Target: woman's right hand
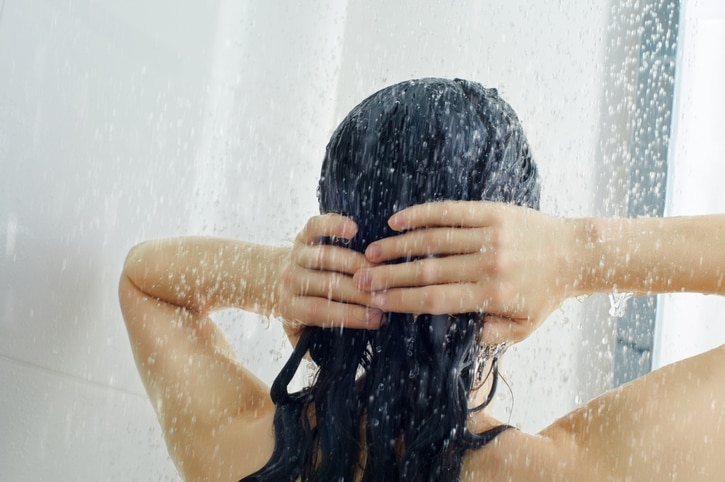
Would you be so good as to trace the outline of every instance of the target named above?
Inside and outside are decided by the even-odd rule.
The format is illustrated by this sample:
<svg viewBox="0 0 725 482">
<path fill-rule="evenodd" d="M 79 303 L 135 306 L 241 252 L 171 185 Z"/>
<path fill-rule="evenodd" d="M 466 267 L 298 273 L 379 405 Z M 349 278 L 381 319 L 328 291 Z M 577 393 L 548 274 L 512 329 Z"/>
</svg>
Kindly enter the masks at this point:
<svg viewBox="0 0 725 482">
<path fill-rule="evenodd" d="M 281 279 L 278 286 L 276 315 L 283 317 L 285 330 L 292 340 L 298 337 L 304 326 L 339 327 L 362 329 L 378 329 L 384 317 L 382 311 L 370 307 L 372 293 L 357 288 L 352 277 L 355 272 L 361 269 L 376 267 L 363 254 L 343 247 L 321 244 L 324 238 L 352 239 L 357 233 L 358 228 L 355 222 L 336 213 L 311 217 L 297 237 L 292 248 L 282 260 Z"/>
</svg>

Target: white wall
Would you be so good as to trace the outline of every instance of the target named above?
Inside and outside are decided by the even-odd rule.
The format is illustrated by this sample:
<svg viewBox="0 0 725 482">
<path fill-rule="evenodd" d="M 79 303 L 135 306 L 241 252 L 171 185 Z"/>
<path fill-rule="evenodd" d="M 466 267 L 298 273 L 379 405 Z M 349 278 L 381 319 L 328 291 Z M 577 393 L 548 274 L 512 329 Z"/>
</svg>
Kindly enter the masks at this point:
<svg viewBox="0 0 725 482">
<path fill-rule="evenodd" d="M 720 0 L 700 0 L 684 4 L 680 37 L 681 48 L 679 53 L 677 86 L 673 123 L 673 133 L 666 214 L 672 216 L 725 213 L 725 198 L 722 194 L 725 177 L 725 137 L 723 131 L 725 123 L 725 57 L 722 52 L 725 41 L 725 3 Z M 655 362 L 658 367 L 725 343 L 725 297 L 694 294 L 661 295 L 662 305 L 656 330 L 658 343 L 655 353 Z"/>
<path fill-rule="evenodd" d="M 5 0 L 0 19 L 0 244 L 0 355 L 0 480 L 175 480 L 175 474 L 134 367 L 116 299 L 116 285 L 124 255 L 135 242 L 152 237 L 204 233 L 277 243 L 289 242 L 315 208 L 315 177 L 330 132 L 350 107 L 381 86 L 417 76 L 459 76 L 498 87 L 522 117 L 544 180 L 543 210 L 581 216 L 597 210 L 596 176 L 610 0 L 460 2 L 444 7 L 438 2 L 335 1 L 317 2 L 207 2 L 80 0 L 72 3 L 37 0 Z M 534 431 L 607 386 L 611 362 L 607 324 L 595 299 L 583 305 L 574 300 L 554 315 L 543 331 L 507 356 L 505 374 L 516 398 L 500 400 L 498 414 L 523 427 Z M 219 317 L 246 361 L 269 381 L 287 354 L 278 327 L 248 316 L 227 313 Z"/>
<path fill-rule="evenodd" d="M 289 2 L 268 8 L 266 2 L 82 1 L 5 0 L 0 21 L 0 334 L 0 480 L 176 480 L 176 471 L 168 459 L 154 415 L 135 370 L 117 301 L 116 288 L 124 256 L 137 241 L 153 237 L 197 233 L 211 233 L 281 243 L 290 238 L 315 209 L 315 171 L 332 127 L 332 106 L 344 4 L 317 2 L 313 9 Z M 284 339 L 259 320 L 249 320 L 239 346 L 268 379 L 280 367 Z M 240 320 L 226 316 L 227 325 Z"/>
</svg>

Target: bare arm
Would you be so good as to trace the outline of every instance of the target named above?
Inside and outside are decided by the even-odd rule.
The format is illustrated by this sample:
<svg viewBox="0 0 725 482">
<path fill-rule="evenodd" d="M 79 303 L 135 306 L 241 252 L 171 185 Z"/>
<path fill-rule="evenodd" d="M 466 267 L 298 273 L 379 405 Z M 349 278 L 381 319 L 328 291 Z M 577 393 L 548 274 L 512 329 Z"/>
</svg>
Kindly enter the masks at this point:
<svg viewBox="0 0 725 482">
<path fill-rule="evenodd" d="M 605 475 L 607 480 L 659 481 L 664 480 L 691 482 L 725 480 L 725 460 L 722 456 L 722 449 L 725 445 L 725 384 L 722 376 L 725 365 L 725 345 L 697 356 L 666 366 L 603 395 L 559 420 L 540 433 L 556 442 L 558 447 L 575 451 L 577 457 L 587 460 L 593 474 Z M 591 480 L 600 480 L 592 474 Z"/>
<path fill-rule="evenodd" d="M 302 325 L 373 327 L 380 323 L 381 314 L 364 306 L 369 300 L 369 294 L 356 290 L 351 275 L 358 269 L 371 266 L 360 253 L 336 247 L 319 245 L 319 239 L 326 236 L 351 237 L 357 229 L 353 222 L 339 216 L 320 216 L 311 219 L 291 248 L 273 248 L 232 240 L 190 237 L 145 242 L 132 249 L 127 258 L 119 286 L 120 302 L 137 366 L 164 433 L 168 449 L 180 472 L 189 480 L 235 480 L 261 467 L 268 460 L 273 448 L 272 420 L 273 408 L 266 385 L 238 363 L 234 351 L 220 330 L 207 315 L 215 309 L 233 307 L 268 315 L 277 315 Z M 294 342 L 296 330 L 286 327 Z"/>
<path fill-rule="evenodd" d="M 725 294 L 725 214 L 710 216 L 625 219 L 580 219 L 570 221 L 576 224 L 579 238 L 580 259 L 584 260 L 580 274 L 575 272 L 569 277 L 582 279 L 582 283 L 577 288 L 579 293 L 587 293 L 613 290 L 637 293 L 696 292 L 711 294 Z"/>
<path fill-rule="evenodd" d="M 241 241 L 198 237 L 187 237 L 148 241 L 134 247 L 128 255 L 123 272 L 135 286 L 148 295 L 201 314 L 220 308 L 234 307 L 270 316 L 276 307 L 276 284 L 280 277 L 283 259 L 289 250 L 245 243 Z"/>
<path fill-rule="evenodd" d="M 143 243 L 129 252 L 119 287 L 120 302 L 137 366 L 164 433 L 168 449 L 180 472 L 189 480 L 229 480 L 260 466 L 271 451 L 272 438 L 261 433 L 253 445 L 244 431 L 254 430 L 263 418 L 273 412 L 266 385 L 237 362 L 234 352 L 219 329 L 207 316 L 208 312 L 218 307 L 234 306 L 266 313 L 273 312 L 275 296 L 273 279 L 284 251 L 234 241 L 197 238 L 181 238 Z"/>
</svg>

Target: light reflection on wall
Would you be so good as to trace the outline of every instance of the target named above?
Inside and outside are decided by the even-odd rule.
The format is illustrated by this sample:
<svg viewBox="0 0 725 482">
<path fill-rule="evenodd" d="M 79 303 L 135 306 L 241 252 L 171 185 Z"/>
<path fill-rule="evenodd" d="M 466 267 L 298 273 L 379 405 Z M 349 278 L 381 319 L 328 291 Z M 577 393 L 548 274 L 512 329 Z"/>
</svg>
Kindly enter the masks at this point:
<svg viewBox="0 0 725 482">
<path fill-rule="evenodd" d="M 673 133 L 666 214 L 670 216 L 725 213 L 725 198 L 722 194 L 725 180 L 725 87 L 725 57 L 722 52 L 725 41 L 725 3 L 719 0 L 702 0 L 684 4 L 679 56 L 676 100 L 673 123 Z M 662 309 L 659 314 L 655 355 L 655 366 L 661 366 L 722 344 L 725 339 L 725 298 L 695 294 L 662 295 Z"/>
</svg>

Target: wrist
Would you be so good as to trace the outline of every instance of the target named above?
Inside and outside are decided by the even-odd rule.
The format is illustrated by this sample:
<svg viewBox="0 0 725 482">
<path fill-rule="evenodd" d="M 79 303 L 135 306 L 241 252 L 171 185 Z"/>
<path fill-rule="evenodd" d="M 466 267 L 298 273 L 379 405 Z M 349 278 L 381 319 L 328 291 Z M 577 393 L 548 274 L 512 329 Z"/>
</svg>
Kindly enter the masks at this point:
<svg viewBox="0 0 725 482">
<path fill-rule="evenodd" d="M 287 247 L 281 248 L 268 248 L 267 256 L 261 262 L 265 264 L 263 271 L 265 280 L 264 284 L 267 288 L 265 309 L 263 314 L 275 317 L 280 317 L 280 298 L 285 271 L 290 261 L 290 256 L 291 248 Z"/>
<path fill-rule="evenodd" d="M 596 292 L 608 290 L 603 285 L 604 278 L 603 273 L 605 254 L 605 233 L 607 229 L 599 218 L 578 218 L 568 220 L 571 226 L 574 241 L 573 246 L 573 255 L 570 259 L 570 265 L 571 269 L 569 277 L 571 281 L 571 292 L 567 295 L 574 296 L 588 295 Z"/>
<path fill-rule="evenodd" d="M 623 218 L 585 218 L 580 220 L 581 243 L 580 250 L 582 263 L 580 294 L 587 294 L 612 291 L 641 293 L 647 291 L 650 281 L 641 273 L 642 252 L 647 250 L 640 244 L 656 235 L 646 230 L 641 232 L 636 229 L 635 220 Z"/>
<path fill-rule="evenodd" d="M 288 249 L 251 244 L 239 241 L 220 241 L 211 248 L 211 258 L 207 259 L 205 264 L 212 268 L 206 278 L 206 287 L 201 291 L 208 294 L 205 311 L 227 308 L 237 308 L 267 316 L 273 313 L 277 303 L 277 283 L 280 278 L 281 262 Z"/>
</svg>

